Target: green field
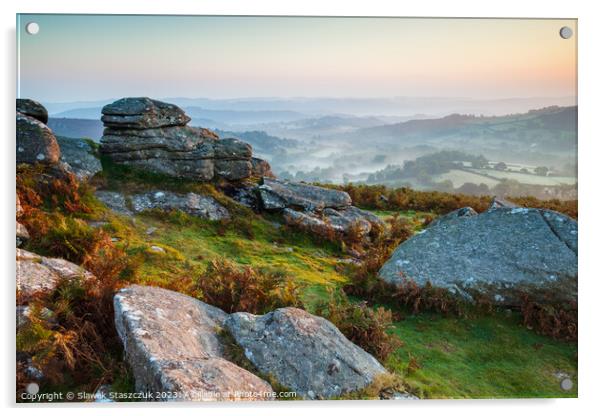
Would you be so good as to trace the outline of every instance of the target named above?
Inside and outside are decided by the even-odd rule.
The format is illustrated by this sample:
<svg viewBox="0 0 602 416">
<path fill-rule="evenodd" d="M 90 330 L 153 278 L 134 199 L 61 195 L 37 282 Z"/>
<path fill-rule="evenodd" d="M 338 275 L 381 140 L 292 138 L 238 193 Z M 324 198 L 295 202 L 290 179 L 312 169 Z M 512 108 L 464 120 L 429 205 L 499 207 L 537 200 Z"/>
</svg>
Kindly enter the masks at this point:
<svg viewBox="0 0 602 416">
<path fill-rule="evenodd" d="M 539 185 L 550 186 L 566 184 L 573 185 L 577 182 L 577 177 L 561 176 L 543 176 L 519 172 L 503 171 L 499 171 L 491 169 L 469 169 L 470 171 L 480 175 L 485 175 L 494 177 L 500 179 L 512 179 L 524 184 L 533 185 Z"/>
<path fill-rule="evenodd" d="M 454 188 L 458 188 L 465 183 L 484 184 L 491 188 L 498 184 L 500 181 L 496 179 L 485 176 L 481 174 L 470 172 L 465 170 L 453 169 L 446 173 L 439 175 L 435 176 L 432 178 L 434 182 L 440 182 L 450 180 L 453 184 Z"/>
</svg>

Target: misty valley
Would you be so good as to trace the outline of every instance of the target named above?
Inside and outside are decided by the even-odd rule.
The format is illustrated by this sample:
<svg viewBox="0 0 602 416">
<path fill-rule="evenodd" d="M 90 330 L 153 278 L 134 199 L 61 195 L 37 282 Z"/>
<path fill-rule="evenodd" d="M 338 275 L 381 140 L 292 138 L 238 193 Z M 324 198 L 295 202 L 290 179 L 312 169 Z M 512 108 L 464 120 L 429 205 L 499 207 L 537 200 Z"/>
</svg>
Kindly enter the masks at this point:
<svg viewBox="0 0 602 416">
<path fill-rule="evenodd" d="M 532 196 L 542 199 L 575 199 L 577 194 L 576 133 L 577 109 L 568 99 L 538 99 L 471 101 L 434 99 L 424 104 L 420 99 L 244 99 L 232 100 L 176 99 L 170 101 L 182 106 L 192 119 L 191 125 L 214 129 L 221 137 L 234 137 L 251 144 L 256 154 L 270 163 L 275 174 L 280 178 L 298 181 L 341 184 L 380 184 L 392 188 L 409 187 L 420 190 L 435 190 L 473 195 Z M 89 137 L 98 142 L 104 131 L 99 119 L 102 102 L 97 103 L 47 104 L 50 114 L 49 125 L 57 135 L 68 137 Z M 559 102 L 567 105 L 552 105 Z"/>
</svg>

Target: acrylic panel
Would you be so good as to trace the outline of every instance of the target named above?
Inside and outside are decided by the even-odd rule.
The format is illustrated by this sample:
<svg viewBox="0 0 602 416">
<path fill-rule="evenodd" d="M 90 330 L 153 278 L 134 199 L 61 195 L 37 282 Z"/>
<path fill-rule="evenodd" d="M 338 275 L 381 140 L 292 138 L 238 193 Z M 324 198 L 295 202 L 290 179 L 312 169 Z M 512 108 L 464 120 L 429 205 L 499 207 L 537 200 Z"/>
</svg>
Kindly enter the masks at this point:
<svg viewBox="0 0 602 416">
<path fill-rule="evenodd" d="M 509 19 L 473 18 L 190 16 L 17 14 L 16 193 L 16 401 L 23 402 L 310 400 L 409 400 L 459 398 L 532 398 L 577 397 L 577 217 L 577 21 L 573 19 Z"/>
</svg>

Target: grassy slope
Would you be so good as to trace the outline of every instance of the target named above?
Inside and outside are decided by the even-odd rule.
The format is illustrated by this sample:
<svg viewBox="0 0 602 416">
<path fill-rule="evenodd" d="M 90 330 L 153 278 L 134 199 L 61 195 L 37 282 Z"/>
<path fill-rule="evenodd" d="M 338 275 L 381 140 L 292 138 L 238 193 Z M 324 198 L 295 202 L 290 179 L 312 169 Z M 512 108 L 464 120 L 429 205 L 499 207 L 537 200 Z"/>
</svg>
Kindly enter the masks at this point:
<svg viewBox="0 0 602 416">
<path fill-rule="evenodd" d="M 555 373 L 562 372 L 576 378 L 577 366 L 577 345 L 556 341 L 540 336 L 521 326 L 515 316 L 500 315 L 463 319 L 429 314 L 409 315 L 395 324 L 394 331 L 405 344 L 386 362 L 389 368 L 404 376 L 407 385 L 420 396 L 434 398 L 539 397 L 576 396 L 576 388 L 570 392 L 563 392 Z M 254 239 L 245 238 L 235 230 L 221 232 L 216 224 L 188 218 L 181 224 L 182 218 L 162 220 L 151 215 L 136 216 L 134 225 L 111 214 L 112 220 L 108 228 L 115 230 L 114 235 L 127 243 L 128 254 L 143 256 L 144 261 L 136 278 L 140 282 L 150 284 L 166 283 L 170 280 L 191 273 L 200 273 L 210 259 L 222 256 L 240 263 L 283 270 L 308 284 L 305 294 L 306 305 L 311 311 L 314 301 L 325 296 L 325 288 L 345 281 L 346 277 L 335 269 L 342 256 L 336 247 L 325 247 L 300 234 L 284 236 L 271 220 L 254 215 L 252 221 Z M 407 369 L 411 356 L 421 366 L 408 374 Z M 166 254 L 150 252 L 150 245 L 158 245 L 166 250 Z M 158 229 L 150 235 L 145 234 L 150 226 Z"/>
<path fill-rule="evenodd" d="M 422 397 L 439 398 L 500 398 L 523 397 L 577 397 L 577 345 L 554 341 L 538 335 L 519 325 L 518 317 L 498 315 L 467 319 L 447 318 L 429 314 L 409 315 L 395 324 L 394 331 L 405 343 L 388 361 L 388 366 L 398 372 L 405 374 L 405 382 Z M 572 391 L 566 392 L 561 389 L 559 377 L 561 373 L 568 374 L 576 385 Z M 420 368 L 412 372 L 407 370 L 410 358 L 414 358 Z"/>
<path fill-rule="evenodd" d="M 521 325 L 517 316 L 500 313 L 490 316 L 471 318 L 444 317 L 427 313 L 413 315 L 401 310 L 403 317 L 392 329 L 404 343 L 386 362 L 388 368 L 403 376 L 408 387 L 421 397 L 444 398 L 577 397 L 577 345 L 541 337 Z M 194 191 L 211 194 L 245 222 L 226 226 L 190 217 L 184 214 L 156 215 L 137 215 L 134 220 L 106 212 L 103 216 L 110 222 L 106 227 L 124 246 L 129 255 L 138 257 L 141 261 L 140 268 L 133 280 L 149 284 L 165 284 L 172 279 L 201 273 L 210 260 L 222 256 L 241 264 L 283 271 L 306 284 L 303 303 L 312 312 L 315 301 L 326 298 L 327 287 L 336 287 L 347 280 L 339 266 L 345 257 L 338 247 L 280 227 L 278 216 L 262 216 L 242 207 L 210 188 L 176 182 L 158 183 L 158 178 L 131 177 L 128 171 L 114 171 L 105 166 L 110 175 L 105 181 L 105 187 L 119 190 L 170 189 L 177 191 Z M 559 372 L 569 374 L 576 386 L 567 393 L 560 389 Z M 166 253 L 156 253 L 149 250 L 152 245 L 162 246 Z M 408 372 L 408 364 L 412 359 L 421 367 Z M 382 218 L 392 215 L 392 211 L 375 211 Z M 425 215 L 410 211 L 401 214 L 409 217 Z M 145 233 L 150 227 L 158 228 L 151 235 Z"/>
</svg>

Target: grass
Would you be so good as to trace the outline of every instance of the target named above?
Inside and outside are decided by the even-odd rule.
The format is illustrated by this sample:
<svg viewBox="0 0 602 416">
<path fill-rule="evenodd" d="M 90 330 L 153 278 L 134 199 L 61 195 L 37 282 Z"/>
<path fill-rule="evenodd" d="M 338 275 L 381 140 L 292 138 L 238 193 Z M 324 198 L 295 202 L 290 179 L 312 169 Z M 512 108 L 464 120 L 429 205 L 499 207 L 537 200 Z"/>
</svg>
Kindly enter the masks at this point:
<svg viewBox="0 0 602 416">
<path fill-rule="evenodd" d="M 297 276 L 302 283 L 327 285 L 345 280 L 345 276 L 336 270 L 341 253 L 335 246 L 325 247 L 315 245 L 308 237 L 299 233 L 289 234 L 283 237 L 281 232 L 270 222 L 259 217 L 252 218 L 250 222 L 254 235 L 253 239 L 245 238 L 239 230 L 227 226 L 224 232 L 219 224 L 188 217 L 189 222 L 183 225 L 166 222 L 148 215 L 136 216 L 135 226 L 121 220 L 114 220 L 109 227 L 114 227 L 115 232 L 111 235 L 122 240 L 126 251 L 132 255 L 144 255 L 139 271 L 141 283 L 165 282 L 175 275 L 195 270 L 202 270 L 210 261 L 223 257 L 227 258 L 238 264 L 281 271 L 286 274 Z M 147 249 L 154 245 L 164 248 L 166 253 L 149 253 Z M 148 236 L 145 231 L 154 226 L 157 230 Z"/>
<path fill-rule="evenodd" d="M 499 313 L 492 316 L 472 318 L 441 317 L 435 314 L 424 313 L 416 315 L 410 315 L 395 323 L 393 331 L 405 344 L 391 356 L 386 364 L 397 373 L 404 374 L 404 381 L 414 393 L 423 398 L 482 398 L 577 397 L 577 346 L 538 335 L 519 324 L 520 318 Z M 574 384 L 572 391 L 564 391 L 560 387 L 559 373 L 568 374 Z M 410 360 L 414 362 L 414 368 L 407 371 Z"/>
</svg>

